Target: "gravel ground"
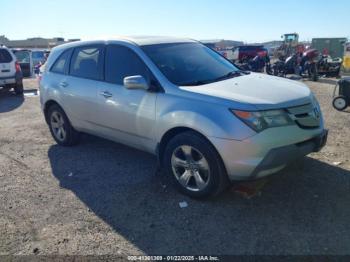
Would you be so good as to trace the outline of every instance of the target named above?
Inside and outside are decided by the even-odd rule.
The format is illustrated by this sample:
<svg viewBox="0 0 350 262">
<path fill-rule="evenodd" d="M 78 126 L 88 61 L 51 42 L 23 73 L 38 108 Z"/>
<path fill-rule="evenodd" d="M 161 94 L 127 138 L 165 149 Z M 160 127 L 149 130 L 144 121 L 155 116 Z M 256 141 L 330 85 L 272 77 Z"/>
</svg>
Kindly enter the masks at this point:
<svg viewBox="0 0 350 262">
<path fill-rule="evenodd" d="M 11 93 L 0 92 L 0 254 L 40 255 L 163 254 L 285 254 L 350 254 L 350 150 L 350 114 L 335 111 L 331 106 L 331 96 L 335 79 L 321 79 L 319 83 L 305 82 L 314 91 L 320 102 L 327 126 L 330 130 L 328 144 L 321 152 L 312 154 L 268 179 L 258 196 L 248 199 L 237 194 L 231 189 L 214 200 L 202 201 L 192 200 L 178 193 L 155 173 L 156 160 L 153 156 L 112 142 L 87 135 L 83 136 L 81 144 L 71 148 L 58 147 L 51 137 L 40 110 L 38 96 L 20 98 Z M 36 80 L 24 80 L 27 93 L 36 86 Z M 178 207 L 181 200 L 189 203 L 187 208 Z"/>
</svg>

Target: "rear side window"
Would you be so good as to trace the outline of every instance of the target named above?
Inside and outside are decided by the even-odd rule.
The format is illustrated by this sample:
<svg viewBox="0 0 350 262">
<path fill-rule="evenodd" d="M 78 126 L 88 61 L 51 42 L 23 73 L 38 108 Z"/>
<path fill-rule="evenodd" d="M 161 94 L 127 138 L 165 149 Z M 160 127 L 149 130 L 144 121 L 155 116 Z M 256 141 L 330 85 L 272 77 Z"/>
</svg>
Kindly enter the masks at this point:
<svg viewBox="0 0 350 262">
<path fill-rule="evenodd" d="M 66 50 L 68 51 L 63 52 L 59 57 L 54 64 L 51 69 L 51 72 L 63 74 L 66 72 L 66 69 L 69 63 L 70 56 L 71 52 L 71 50 Z"/>
<path fill-rule="evenodd" d="M 102 54 L 102 48 L 98 47 L 79 47 L 74 50 L 71 62 L 70 69 L 70 75 L 85 78 L 96 80 L 101 80 L 101 76 L 102 68 L 101 64 Z"/>
<path fill-rule="evenodd" d="M 106 54 L 105 73 L 105 80 L 110 83 L 121 85 L 123 85 L 123 78 L 130 76 L 139 75 L 143 76 L 146 80 L 150 81 L 150 73 L 147 67 L 144 63 L 139 57 L 139 56 L 127 47 L 114 45 L 107 46 Z"/>
<path fill-rule="evenodd" d="M 5 49 L 0 49 L 0 63 L 8 63 L 12 62 L 12 57 L 10 53 Z"/>
</svg>

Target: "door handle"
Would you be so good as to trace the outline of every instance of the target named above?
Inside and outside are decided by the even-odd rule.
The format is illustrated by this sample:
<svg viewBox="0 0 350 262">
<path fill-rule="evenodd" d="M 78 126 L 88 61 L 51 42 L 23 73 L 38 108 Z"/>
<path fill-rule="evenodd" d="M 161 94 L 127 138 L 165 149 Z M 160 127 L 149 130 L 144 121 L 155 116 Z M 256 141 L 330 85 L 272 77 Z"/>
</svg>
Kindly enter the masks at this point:
<svg viewBox="0 0 350 262">
<path fill-rule="evenodd" d="M 59 86 L 64 88 L 68 86 L 69 84 L 66 82 L 62 82 L 58 84 L 60 85 Z"/>
<path fill-rule="evenodd" d="M 106 98 L 109 98 L 113 96 L 110 92 L 106 91 L 104 91 L 100 93 L 100 95 Z"/>
</svg>

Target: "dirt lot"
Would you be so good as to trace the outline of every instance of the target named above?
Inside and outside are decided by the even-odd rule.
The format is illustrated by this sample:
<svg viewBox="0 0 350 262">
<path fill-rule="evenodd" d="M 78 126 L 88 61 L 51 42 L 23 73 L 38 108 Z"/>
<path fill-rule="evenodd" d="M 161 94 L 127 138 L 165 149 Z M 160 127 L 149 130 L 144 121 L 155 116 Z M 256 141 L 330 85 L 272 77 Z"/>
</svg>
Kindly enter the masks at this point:
<svg viewBox="0 0 350 262">
<path fill-rule="evenodd" d="M 59 254 L 63 255 L 110 254 L 310 254 L 350 254 L 350 114 L 337 112 L 331 106 L 331 96 L 335 79 L 321 79 L 319 83 L 306 82 L 316 94 L 321 104 L 327 126 L 330 130 L 328 144 L 321 152 L 313 154 L 269 179 L 259 196 L 249 199 L 240 196 L 230 190 L 216 199 L 208 201 L 196 201 L 179 194 L 155 173 L 155 157 L 106 140 L 85 135 L 80 145 L 70 148 L 58 147 L 51 137 L 40 110 L 38 96 L 17 97 L 11 93 L 0 92 L 0 254 Z M 35 80 L 25 80 L 26 90 L 36 88 Z M 180 201 L 187 201 L 188 208 L 179 208 Z"/>
</svg>

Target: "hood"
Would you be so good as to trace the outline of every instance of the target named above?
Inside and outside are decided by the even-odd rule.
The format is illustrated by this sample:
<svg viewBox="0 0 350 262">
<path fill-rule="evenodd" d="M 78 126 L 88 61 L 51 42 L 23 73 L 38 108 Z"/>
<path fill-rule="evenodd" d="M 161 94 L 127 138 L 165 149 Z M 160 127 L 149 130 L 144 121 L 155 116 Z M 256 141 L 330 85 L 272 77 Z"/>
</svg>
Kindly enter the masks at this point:
<svg viewBox="0 0 350 262">
<path fill-rule="evenodd" d="M 284 78 L 276 77 L 258 73 L 250 73 L 250 74 L 232 78 L 226 80 L 199 86 L 181 86 L 180 88 L 183 90 L 230 100 L 241 103 L 246 103 L 254 105 L 257 109 L 261 110 L 290 107 L 310 103 L 310 97 L 311 91 L 305 84 L 293 80 L 289 80 Z"/>
</svg>

